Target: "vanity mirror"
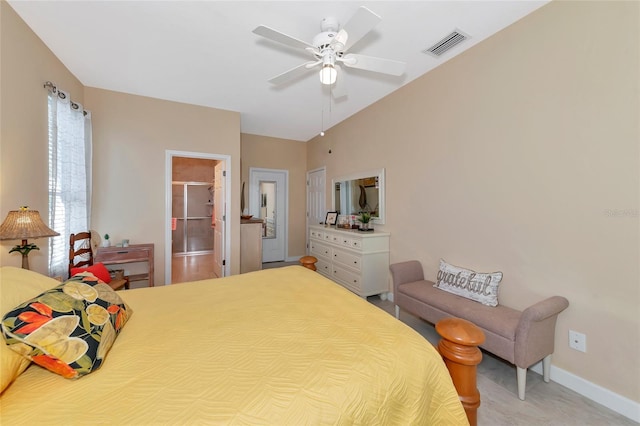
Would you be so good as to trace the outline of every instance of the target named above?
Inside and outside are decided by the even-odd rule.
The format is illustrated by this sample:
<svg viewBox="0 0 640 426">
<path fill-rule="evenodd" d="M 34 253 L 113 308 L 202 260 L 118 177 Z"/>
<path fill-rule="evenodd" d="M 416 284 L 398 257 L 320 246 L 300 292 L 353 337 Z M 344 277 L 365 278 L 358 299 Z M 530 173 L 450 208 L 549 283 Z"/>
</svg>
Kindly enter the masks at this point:
<svg viewBox="0 0 640 426">
<path fill-rule="evenodd" d="M 332 200 L 332 211 L 337 211 L 341 215 L 358 215 L 362 212 L 367 212 L 371 213 L 374 224 L 385 224 L 385 189 L 384 168 L 359 173 L 355 173 L 350 175 L 337 177 L 332 180 L 333 195 Z"/>
</svg>

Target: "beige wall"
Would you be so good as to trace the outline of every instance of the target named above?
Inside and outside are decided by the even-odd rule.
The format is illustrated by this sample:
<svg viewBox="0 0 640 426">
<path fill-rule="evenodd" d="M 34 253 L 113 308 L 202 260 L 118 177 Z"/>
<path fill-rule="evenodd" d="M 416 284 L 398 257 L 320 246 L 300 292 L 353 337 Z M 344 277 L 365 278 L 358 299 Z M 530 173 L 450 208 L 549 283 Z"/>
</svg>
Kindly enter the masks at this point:
<svg viewBox="0 0 640 426">
<path fill-rule="evenodd" d="M 165 222 L 165 163 L 167 150 L 224 155 L 231 156 L 231 172 L 227 175 L 232 179 L 231 240 L 231 274 L 239 273 L 239 247 L 240 141 L 240 117 L 238 113 L 91 88 L 87 87 L 85 91 L 86 107 L 92 111 L 94 166 L 93 174 L 92 228 L 103 234 L 107 231 L 116 242 L 124 238 L 130 239 L 131 243 L 155 243 L 155 284 L 164 284 L 165 228 L 170 225 Z"/>
<path fill-rule="evenodd" d="M 307 169 L 327 165 L 327 182 L 334 176 L 381 167 L 386 167 L 387 225 L 379 227 L 391 233 L 391 262 L 420 259 L 428 277 L 435 278 L 439 259 L 487 272 L 500 270 L 505 274 L 499 297 L 504 304 L 519 309 L 553 294 L 567 296 L 571 305 L 558 319 L 554 365 L 635 401 L 640 401 L 640 377 L 639 170 L 639 2 L 553 2 L 337 126 L 309 143 Z M 581 353 L 568 348 L 568 329 L 587 334 L 587 353 Z"/>
<path fill-rule="evenodd" d="M 43 86 L 46 81 L 52 81 L 61 89 L 67 91 L 75 102 L 83 103 L 84 90 L 82 85 L 37 37 L 5 1 L 0 2 L 0 220 L 4 220 L 8 211 L 17 209 L 21 205 L 27 205 L 32 209 L 39 211 L 44 221 L 48 222 L 48 162 L 47 91 Z M 32 251 L 29 256 L 31 270 L 47 273 L 48 239 L 38 239 L 33 241 L 40 247 L 40 251 Z M 0 247 L 0 265 L 21 266 L 21 256 L 17 253 L 8 254 L 9 249 L 20 241 L 2 241 Z"/>
<path fill-rule="evenodd" d="M 286 256 L 290 258 L 304 256 L 306 252 L 306 240 L 305 236 L 306 216 L 306 143 L 290 140 L 247 134 L 241 134 L 242 181 L 246 182 L 245 195 L 245 201 L 248 205 L 249 168 L 253 167 L 288 170 L 289 174 L 289 203 L 288 216 L 289 220 L 288 233 L 288 252 Z"/>
</svg>

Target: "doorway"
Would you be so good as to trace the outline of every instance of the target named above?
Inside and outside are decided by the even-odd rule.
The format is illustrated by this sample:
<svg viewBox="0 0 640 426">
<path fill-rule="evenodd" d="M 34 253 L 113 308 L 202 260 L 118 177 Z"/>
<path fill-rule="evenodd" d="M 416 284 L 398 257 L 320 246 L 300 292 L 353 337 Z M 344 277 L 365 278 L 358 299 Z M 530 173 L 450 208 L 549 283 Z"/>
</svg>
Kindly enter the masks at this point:
<svg viewBox="0 0 640 426">
<path fill-rule="evenodd" d="M 229 224 L 225 220 L 229 204 L 230 184 L 225 171 L 230 161 L 229 156 L 190 152 L 166 151 L 166 204 L 167 226 L 165 232 L 165 284 L 219 277 L 229 275 L 229 266 L 225 260 L 225 254 L 229 252 L 229 242 L 226 237 L 229 233 Z"/>
<path fill-rule="evenodd" d="M 262 263 L 282 261 L 286 260 L 288 227 L 288 170 L 250 168 L 249 173 L 250 188 L 249 193 L 249 206 L 250 214 L 264 220 L 262 240 Z"/>
</svg>

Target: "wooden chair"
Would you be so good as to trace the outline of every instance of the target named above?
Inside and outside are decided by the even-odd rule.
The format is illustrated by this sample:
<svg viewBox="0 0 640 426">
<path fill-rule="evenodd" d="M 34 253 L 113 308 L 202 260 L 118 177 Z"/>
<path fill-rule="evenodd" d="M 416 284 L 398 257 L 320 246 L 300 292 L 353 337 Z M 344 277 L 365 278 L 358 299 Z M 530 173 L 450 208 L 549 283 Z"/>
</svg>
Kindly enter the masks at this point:
<svg viewBox="0 0 640 426">
<path fill-rule="evenodd" d="M 71 269 L 78 267 L 91 267 L 94 263 L 94 258 L 91 243 L 91 232 L 89 231 L 70 235 L 69 246 L 69 265 L 68 267 L 69 277 L 71 277 Z M 112 278 L 108 285 L 115 290 L 121 289 L 122 288 L 129 289 L 129 278 L 125 276 L 122 278 Z"/>
</svg>

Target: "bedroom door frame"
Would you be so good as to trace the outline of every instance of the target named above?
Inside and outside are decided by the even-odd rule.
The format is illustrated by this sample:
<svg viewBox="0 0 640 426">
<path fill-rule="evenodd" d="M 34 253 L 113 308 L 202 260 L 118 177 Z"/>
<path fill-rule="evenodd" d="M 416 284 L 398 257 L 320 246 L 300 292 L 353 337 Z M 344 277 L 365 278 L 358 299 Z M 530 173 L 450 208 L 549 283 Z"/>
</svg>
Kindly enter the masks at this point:
<svg viewBox="0 0 640 426">
<path fill-rule="evenodd" d="M 229 155 L 185 151 L 165 150 L 165 220 L 164 224 L 165 234 L 165 248 L 164 252 L 165 268 L 165 279 L 164 285 L 170 285 L 172 277 L 172 246 L 171 242 L 172 234 L 171 224 L 172 214 L 172 203 L 173 157 L 180 157 L 204 159 L 216 160 L 225 163 L 226 177 L 224 184 L 225 191 L 224 198 L 224 214 L 225 218 L 230 218 L 231 196 L 231 156 Z M 224 233 L 224 254 L 227 259 L 231 251 L 230 245 L 231 225 L 231 220 L 225 220 Z M 230 276 L 230 262 L 225 258 L 223 276 Z"/>
</svg>

